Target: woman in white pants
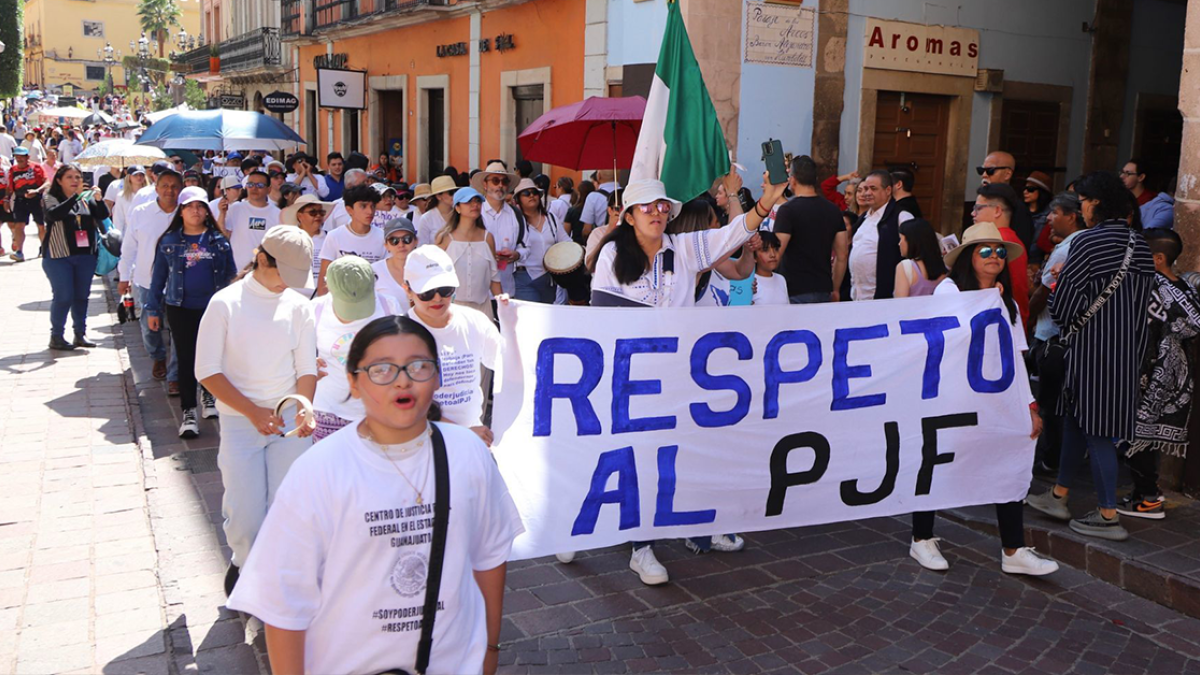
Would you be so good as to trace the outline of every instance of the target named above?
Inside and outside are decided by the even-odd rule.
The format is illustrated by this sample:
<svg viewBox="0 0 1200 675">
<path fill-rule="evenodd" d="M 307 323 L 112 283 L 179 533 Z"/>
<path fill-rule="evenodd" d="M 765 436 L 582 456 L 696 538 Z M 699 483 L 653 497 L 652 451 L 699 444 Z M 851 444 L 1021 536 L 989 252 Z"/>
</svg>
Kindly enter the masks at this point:
<svg viewBox="0 0 1200 675">
<path fill-rule="evenodd" d="M 224 530 L 233 554 L 224 586 L 228 595 L 238 579 L 238 566 L 246 560 L 275 492 L 293 462 L 310 446 L 315 421 L 298 414 L 293 422 L 274 414 L 277 401 L 294 393 L 313 399 L 317 374 L 314 312 L 305 295 L 287 289 L 311 288 L 312 241 L 307 233 L 293 226 L 280 225 L 270 228 L 256 252 L 253 264 L 239 279 L 213 296 L 200 324 L 196 357 L 196 377 L 216 398 L 222 421 L 218 463 L 222 474 Z"/>
</svg>

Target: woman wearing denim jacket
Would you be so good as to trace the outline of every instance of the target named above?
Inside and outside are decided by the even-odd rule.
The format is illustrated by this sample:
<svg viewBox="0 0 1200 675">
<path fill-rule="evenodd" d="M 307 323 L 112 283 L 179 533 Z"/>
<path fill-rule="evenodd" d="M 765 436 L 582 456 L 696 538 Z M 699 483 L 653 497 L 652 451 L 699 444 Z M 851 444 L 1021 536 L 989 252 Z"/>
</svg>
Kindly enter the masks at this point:
<svg viewBox="0 0 1200 675">
<path fill-rule="evenodd" d="M 151 287 L 144 308 L 150 330 L 159 330 L 164 310 L 171 327 L 179 364 L 180 400 L 183 416 L 179 432 L 180 438 L 193 438 L 199 435 L 197 415 L 197 381 L 195 375 L 196 342 L 201 319 L 212 296 L 231 281 L 237 272 L 230 243 L 221 233 L 211 213 L 205 191 L 198 187 L 188 187 L 181 192 L 177 211 L 158 243 L 153 267 Z M 216 417 L 215 399 L 205 390 L 203 417 Z"/>
</svg>

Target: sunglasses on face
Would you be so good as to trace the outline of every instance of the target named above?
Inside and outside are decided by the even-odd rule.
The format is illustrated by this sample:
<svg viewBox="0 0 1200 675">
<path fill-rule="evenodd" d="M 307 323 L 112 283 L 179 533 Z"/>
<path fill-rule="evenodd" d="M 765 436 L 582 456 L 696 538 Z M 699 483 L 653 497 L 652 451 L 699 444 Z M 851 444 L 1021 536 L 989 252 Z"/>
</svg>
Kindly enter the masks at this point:
<svg viewBox="0 0 1200 675">
<path fill-rule="evenodd" d="M 268 183 L 258 182 L 249 182 L 245 184 L 245 187 L 251 189 L 256 189 L 254 188 L 260 189 L 268 187 Z"/>
<path fill-rule="evenodd" d="M 311 217 L 320 217 L 326 215 L 324 209 L 318 208 L 311 208 L 300 211 L 300 213 L 303 213 Z"/>
<path fill-rule="evenodd" d="M 518 197 L 524 198 L 529 197 L 540 197 L 539 191 L 534 189 L 528 189 L 518 193 Z"/>
<path fill-rule="evenodd" d="M 508 186 L 510 182 L 508 178 L 489 177 L 485 182 L 490 185 L 497 186 Z"/>
<path fill-rule="evenodd" d="M 1000 260 L 1006 260 L 1008 253 L 1007 248 L 1003 246 L 996 247 L 990 246 L 983 246 L 977 249 L 977 253 L 981 259 L 987 259 L 993 256 L 993 254 Z"/>
<path fill-rule="evenodd" d="M 1027 193 L 1035 192 L 1039 189 L 1035 186 L 1031 185 L 1026 185 L 1023 189 L 1023 191 Z"/>
<path fill-rule="evenodd" d="M 986 174 L 989 177 L 1002 170 L 1011 170 L 1013 167 L 1006 167 L 1002 166 L 998 167 L 989 167 L 981 166 L 976 168 L 978 175 L 982 176 Z"/>
<path fill-rule="evenodd" d="M 438 287 L 422 293 L 417 294 L 417 296 L 421 301 L 428 302 L 432 301 L 436 295 L 446 298 L 452 298 L 457 289 L 454 287 Z"/>
<path fill-rule="evenodd" d="M 636 205 L 640 212 L 644 214 L 650 214 L 653 210 L 660 214 L 665 214 L 671 212 L 671 203 L 664 200 L 660 200 L 649 204 L 640 204 Z"/>
<path fill-rule="evenodd" d="M 417 359 L 403 366 L 391 363 L 384 362 L 372 364 L 365 368 L 354 371 L 355 374 L 366 373 L 369 380 L 376 385 L 383 386 L 391 385 L 399 376 L 401 372 L 405 373 L 412 382 L 425 382 L 431 380 L 437 373 L 437 362 L 430 359 Z"/>
<path fill-rule="evenodd" d="M 415 236 L 411 234 L 405 234 L 398 236 L 392 236 L 387 238 L 387 243 L 392 246 L 397 246 L 401 244 L 410 245 L 416 240 Z"/>
</svg>

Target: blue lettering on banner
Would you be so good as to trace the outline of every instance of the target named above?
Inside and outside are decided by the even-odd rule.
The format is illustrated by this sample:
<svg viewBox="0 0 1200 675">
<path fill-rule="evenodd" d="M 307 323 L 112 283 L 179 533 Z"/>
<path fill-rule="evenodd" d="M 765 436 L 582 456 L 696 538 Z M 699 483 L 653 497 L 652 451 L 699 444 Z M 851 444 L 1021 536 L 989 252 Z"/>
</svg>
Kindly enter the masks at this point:
<svg viewBox="0 0 1200 675">
<path fill-rule="evenodd" d="M 775 419 L 779 413 L 779 386 L 784 383 L 801 383 L 812 379 L 817 373 L 822 362 L 822 351 L 820 341 L 812 331 L 806 330 L 781 331 L 770 340 L 764 355 L 764 372 L 765 386 L 763 419 Z M 783 347 L 791 344 L 805 344 L 808 348 L 807 362 L 804 368 L 797 370 L 783 370 L 780 363 L 779 355 Z"/>
<path fill-rule="evenodd" d="M 888 336 L 888 329 L 886 324 L 865 327 L 837 329 L 834 335 L 834 369 L 832 381 L 833 398 L 831 406 L 831 411 L 849 410 L 886 404 L 886 394 L 882 393 L 853 397 L 849 397 L 849 380 L 853 378 L 869 378 L 872 372 L 870 365 L 856 365 L 852 366 L 848 364 L 849 342 L 883 338 Z"/>
<path fill-rule="evenodd" d="M 745 380 L 735 375 L 712 375 L 707 372 L 708 358 L 714 350 L 725 348 L 733 349 L 737 354 L 739 360 L 750 360 L 753 355 L 753 349 L 748 339 L 744 334 L 735 332 L 708 333 L 695 342 L 691 355 L 691 375 L 695 383 L 703 389 L 711 391 L 734 391 L 737 395 L 737 400 L 732 409 L 722 412 L 713 411 L 707 403 L 691 403 L 690 408 L 693 419 L 699 427 L 710 428 L 735 425 L 747 416 L 750 408 L 751 394 L 749 386 Z"/>
<path fill-rule="evenodd" d="M 624 530 L 640 526 L 640 507 L 636 466 L 632 446 L 601 453 L 591 481 L 590 488 L 572 528 L 572 535 L 593 534 L 601 507 L 605 504 L 618 504 L 620 508 L 619 529 Z M 617 473 L 617 487 L 613 490 L 605 490 L 610 477 L 613 473 Z"/>
<path fill-rule="evenodd" d="M 676 417 L 666 416 L 635 418 L 630 417 L 630 397 L 635 396 L 657 395 L 662 392 L 661 380 L 630 380 L 630 372 L 632 356 L 639 353 L 658 354 L 678 352 L 678 338 L 659 338 L 620 339 L 616 341 L 612 381 L 612 434 L 672 429 L 676 428 Z"/>
<path fill-rule="evenodd" d="M 969 384 L 974 391 L 980 393 L 998 393 L 1007 390 L 1011 385 L 1015 376 L 1015 367 L 1013 353 L 1013 339 L 1009 324 L 1007 313 L 1001 308 L 992 308 L 976 314 L 971 320 L 971 340 L 968 354 L 967 373 Z M 998 327 L 1001 364 L 1001 374 L 997 380 L 988 380 L 983 373 L 983 360 L 986 350 L 986 336 L 987 328 L 994 324 Z"/>
<path fill-rule="evenodd" d="M 593 340 L 578 338 L 551 338 L 542 341 L 539 346 L 536 367 L 536 381 L 534 394 L 533 433 L 534 437 L 550 435 L 552 426 L 552 403 L 555 398 L 567 399 L 570 403 L 577 429 L 577 436 L 598 435 L 602 432 L 601 423 L 588 397 L 598 384 L 603 374 L 604 355 L 601 346 Z M 557 354 L 567 354 L 575 356 L 582 366 L 582 374 L 576 383 L 559 383 L 554 381 L 554 361 Z"/>
<path fill-rule="evenodd" d="M 657 460 L 659 477 L 656 509 L 653 526 L 694 525 L 715 522 L 716 510 L 712 509 L 686 512 L 674 512 L 674 497 L 676 489 L 676 477 L 675 462 L 678 452 L 678 445 L 659 447 Z"/>
<path fill-rule="evenodd" d="M 927 354 L 923 376 L 922 389 L 922 399 L 930 399 L 938 397 L 940 380 L 940 366 L 945 350 L 945 332 L 960 327 L 958 319 L 952 316 L 945 316 L 916 320 L 900 320 L 901 333 L 906 335 L 913 334 L 923 334 L 927 343 Z"/>
</svg>

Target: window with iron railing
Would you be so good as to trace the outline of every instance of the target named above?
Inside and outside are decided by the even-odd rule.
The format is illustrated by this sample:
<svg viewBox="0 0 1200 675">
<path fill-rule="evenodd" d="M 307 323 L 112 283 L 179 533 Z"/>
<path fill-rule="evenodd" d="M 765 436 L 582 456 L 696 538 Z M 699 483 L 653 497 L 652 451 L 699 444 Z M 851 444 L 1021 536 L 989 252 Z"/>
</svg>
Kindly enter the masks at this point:
<svg viewBox="0 0 1200 675">
<path fill-rule="evenodd" d="M 233 72 L 281 65 L 282 52 L 279 29 L 272 27 L 258 28 L 221 43 L 219 47 L 222 72 Z"/>
</svg>

